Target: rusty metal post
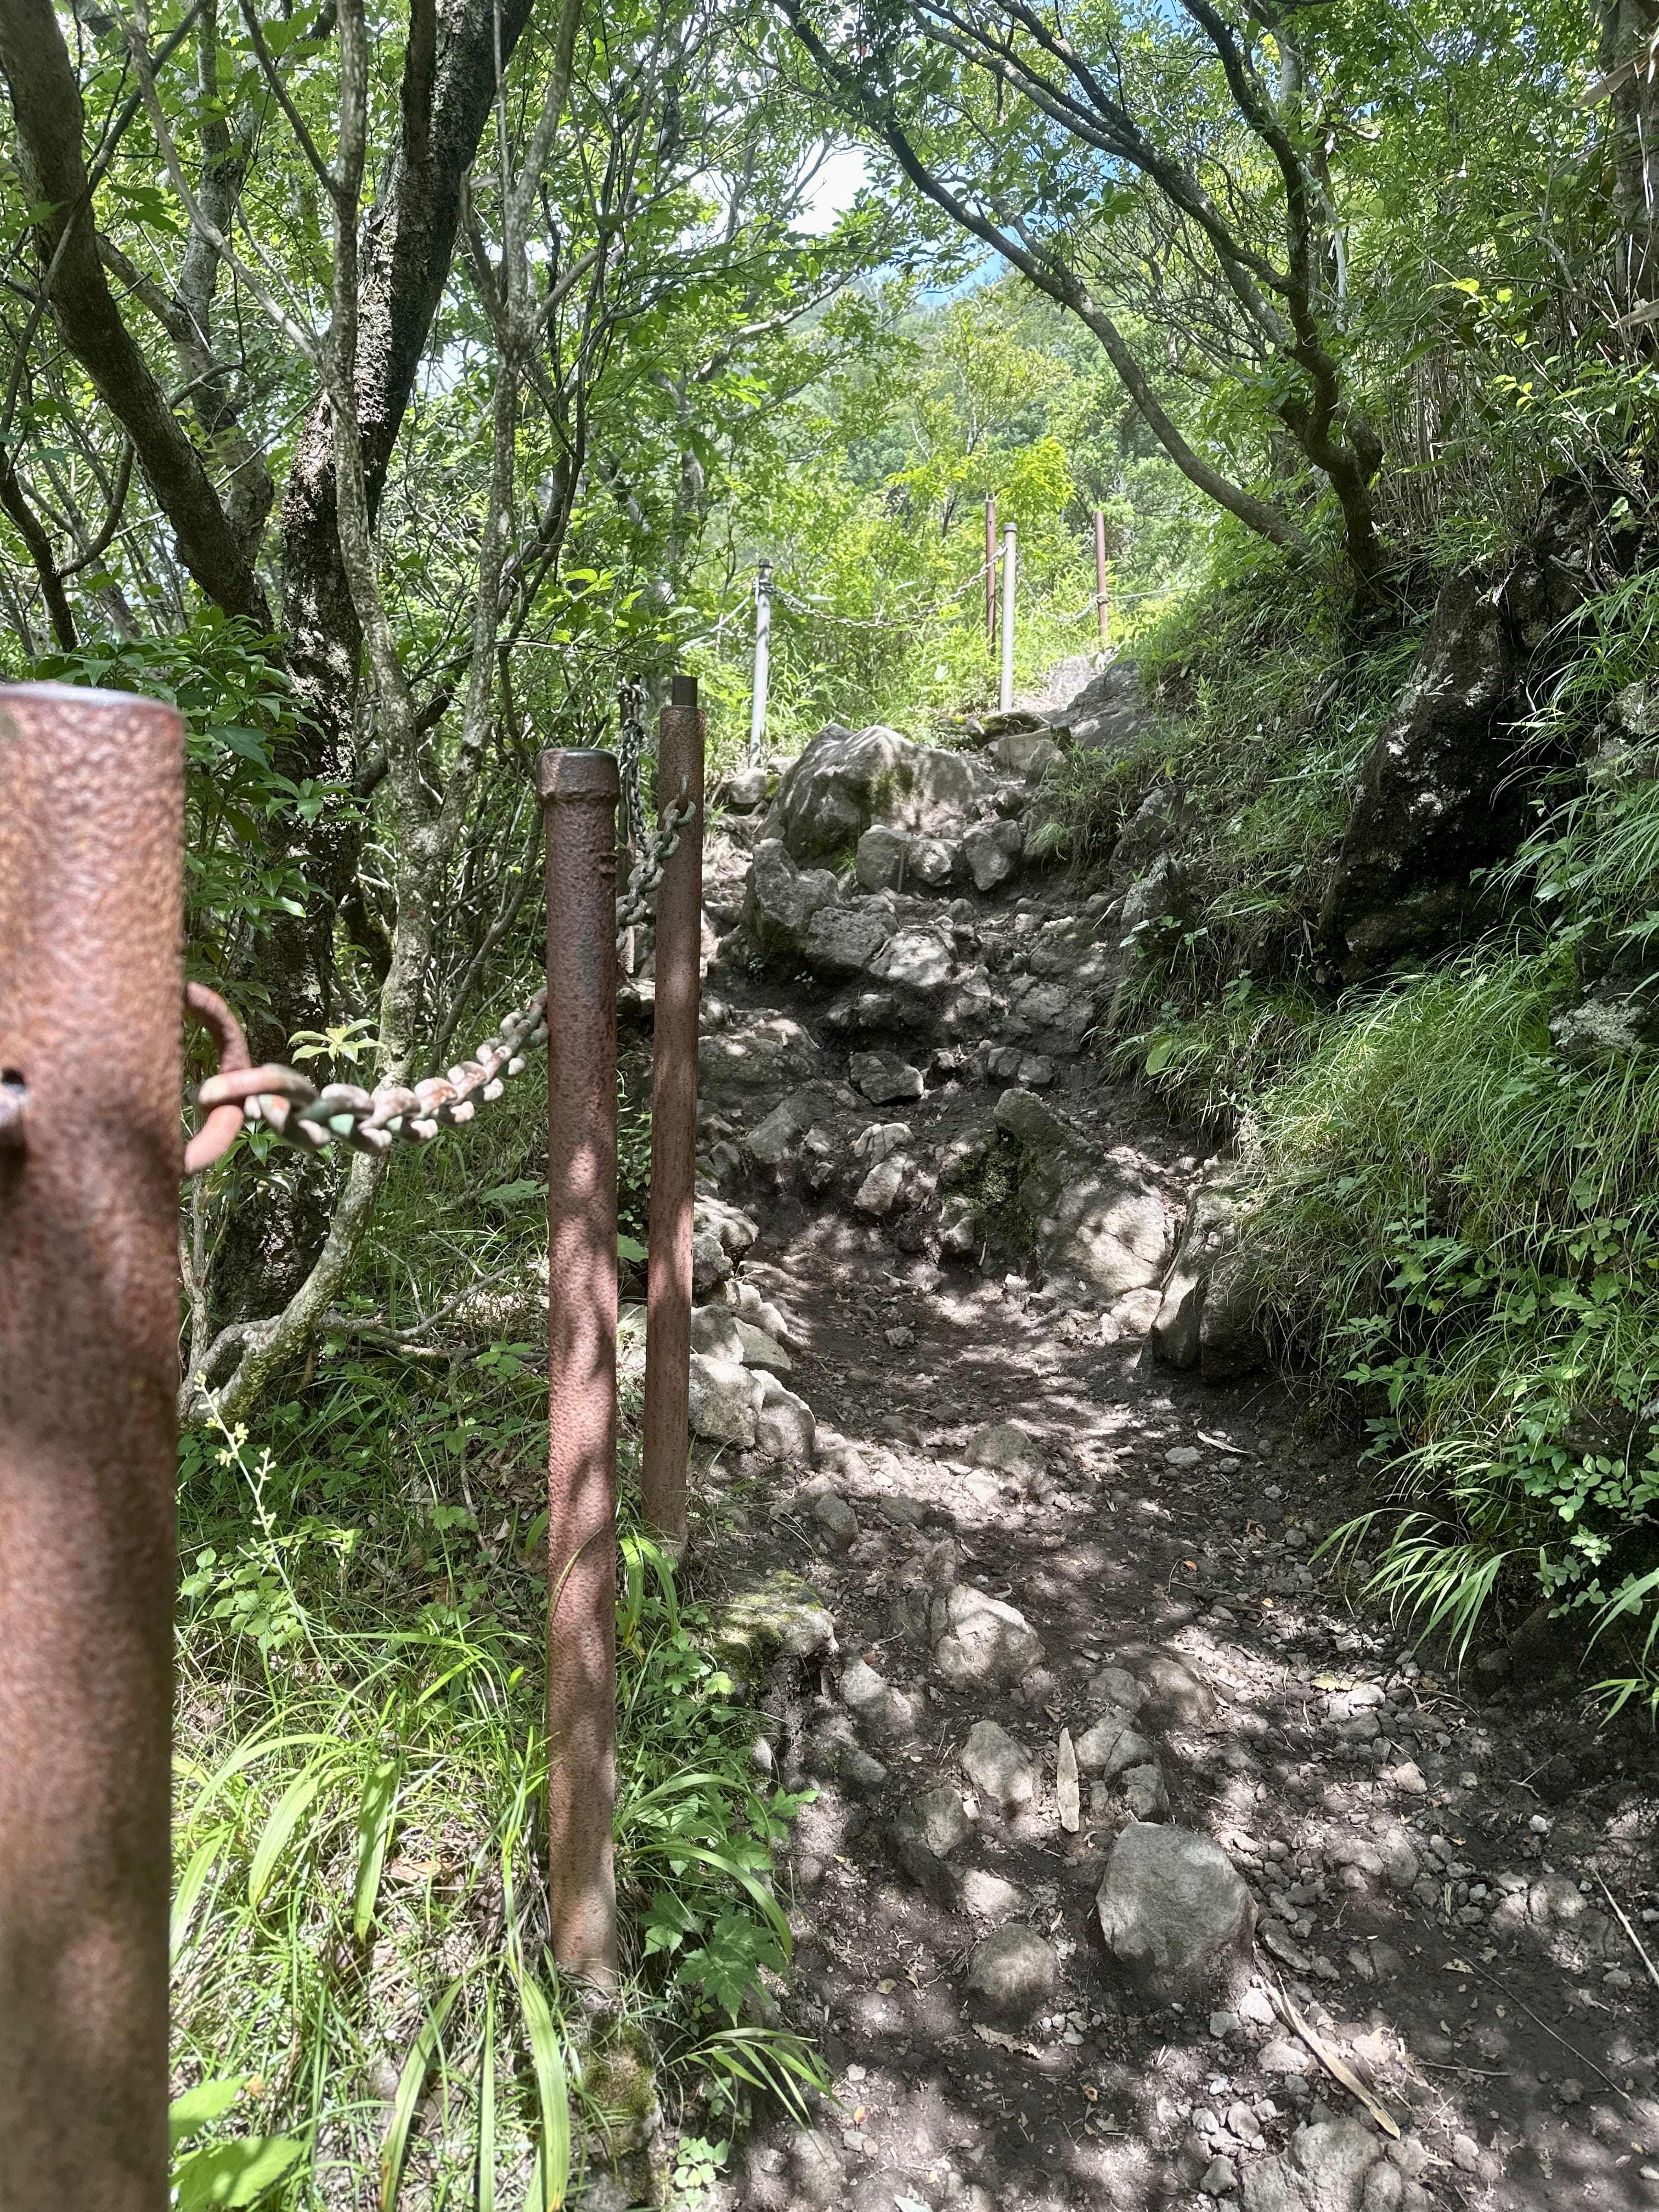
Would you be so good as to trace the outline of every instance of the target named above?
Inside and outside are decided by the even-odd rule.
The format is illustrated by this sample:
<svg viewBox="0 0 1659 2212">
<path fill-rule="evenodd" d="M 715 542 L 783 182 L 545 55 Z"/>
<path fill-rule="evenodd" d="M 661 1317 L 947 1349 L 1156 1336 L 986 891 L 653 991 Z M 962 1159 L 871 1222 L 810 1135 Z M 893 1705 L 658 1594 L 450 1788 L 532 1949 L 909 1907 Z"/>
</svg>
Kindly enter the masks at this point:
<svg viewBox="0 0 1659 2212">
<path fill-rule="evenodd" d="M 106 2212 L 162 2212 L 168 2203 L 167 1945 L 178 1299 L 176 1281 L 181 1092 L 183 732 L 172 708 L 125 695 L 33 684 L 0 690 L 0 2212 L 82 2205 Z"/>
<path fill-rule="evenodd" d="M 1097 602 L 1099 643 L 1103 650 L 1109 642 L 1109 608 L 1105 525 L 1103 511 L 1095 509 L 1093 516 L 1097 583 Z"/>
<path fill-rule="evenodd" d="M 538 764 L 546 830 L 550 1290 L 549 1608 L 548 1652 L 550 1912 L 553 1952 L 560 1967 L 602 1984 L 617 1971 L 613 1829 L 616 1774 L 616 1556 L 617 1115 L 615 811 L 620 787 L 617 758 L 611 751 L 570 749 L 544 751 Z"/>
<path fill-rule="evenodd" d="M 676 675 L 670 704 L 660 715 L 657 787 L 658 810 L 688 797 L 698 809 L 665 866 L 657 899 L 647 1354 L 641 1469 L 644 1518 L 678 1554 L 687 1534 L 687 1469 L 702 911 L 702 816 L 706 721 L 697 705 L 697 679 Z"/>
<path fill-rule="evenodd" d="M 994 652 L 996 643 L 997 568 L 998 548 L 995 502 L 994 498 L 987 498 L 985 504 L 986 563 L 985 567 L 986 625 L 988 651 Z"/>
</svg>

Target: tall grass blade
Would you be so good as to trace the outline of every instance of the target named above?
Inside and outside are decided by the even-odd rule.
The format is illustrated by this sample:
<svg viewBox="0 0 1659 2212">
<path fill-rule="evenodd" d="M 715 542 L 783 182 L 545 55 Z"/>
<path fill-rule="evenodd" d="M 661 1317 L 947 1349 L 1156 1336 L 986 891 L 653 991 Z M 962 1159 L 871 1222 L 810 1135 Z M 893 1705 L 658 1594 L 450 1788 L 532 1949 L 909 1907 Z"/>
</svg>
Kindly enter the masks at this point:
<svg viewBox="0 0 1659 2212">
<path fill-rule="evenodd" d="M 374 1921 L 382 1871 L 392 1825 L 399 1769 L 397 1760 L 388 1759 L 379 1762 L 365 1790 L 358 1820 L 360 1846 L 354 1899 L 354 1931 L 359 1943 L 366 1940 Z"/>
<path fill-rule="evenodd" d="M 462 1985 L 463 1977 L 457 1978 L 428 2015 L 416 2036 L 400 2075 L 386 2136 L 381 2152 L 380 2212 L 394 2212 L 401 2182 L 412 2122 L 433 2054 L 446 2021 Z"/>
<path fill-rule="evenodd" d="M 169 1933 L 170 1954 L 175 1961 L 182 1955 L 194 1908 L 216 1866 L 229 1832 L 220 1829 L 198 1847 L 178 1885 L 172 1910 Z"/>
<path fill-rule="evenodd" d="M 295 1829 L 316 1797 L 326 1777 L 326 1767 L 308 1768 L 286 1790 L 267 1820 L 253 1855 L 248 1878 L 248 1902 L 256 1911 L 264 1897 L 278 1863 Z"/>
<path fill-rule="evenodd" d="M 477 2193 L 477 2212 L 495 2212 L 496 2149 L 495 2021 L 495 1993 L 493 1986 L 487 1990 L 483 2045 L 480 2064 L 479 2130 Z"/>
<path fill-rule="evenodd" d="M 545 1996 L 529 1973 L 515 1967 L 514 1972 L 520 2008 L 530 2041 L 542 2124 L 542 2136 L 538 2156 L 542 2204 L 545 2212 L 561 2212 L 568 2194 L 570 2168 L 571 2129 L 568 2076 L 557 2025 Z"/>
</svg>

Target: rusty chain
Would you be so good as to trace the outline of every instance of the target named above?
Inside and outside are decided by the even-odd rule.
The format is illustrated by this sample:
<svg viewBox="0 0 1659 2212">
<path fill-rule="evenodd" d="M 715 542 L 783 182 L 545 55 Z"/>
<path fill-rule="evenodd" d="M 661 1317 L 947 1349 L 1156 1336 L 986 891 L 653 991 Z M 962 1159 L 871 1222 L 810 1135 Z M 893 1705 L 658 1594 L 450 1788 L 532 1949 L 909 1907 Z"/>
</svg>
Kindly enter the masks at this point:
<svg viewBox="0 0 1659 2212">
<path fill-rule="evenodd" d="M 643 682 L 631 678 L 618 686 L 618 732 L 617 746 L 620 786 L 620 808 L 624 844 L 631 850 L 646 841 L 641 782 L 641 766 L 647 745 L 647 694 Z"/>
<path fill-rule="evenodd" d="M 411 1086 L 382 1085 L 371 1091 L 344 1083 L 318 1086 L 294 1068 L 272 1063 L 250 1068 L 240 1031 L 228 1007 L 202 986 L 190 985 L 185 994 L 190 1011 L 218 1035 L 222 1068 L 198 1087 L 198 1102 L 210 1117 L 186 1149 L 185 1177 L 198 1174 L 227 1152 L 243 1126 L 263 1127 L 285 1145 L 317 1152 L 337 1141 L 368 1155 L 383 1154 L 396 1142 L 428 1144 L 443 1129 L 469 1122 L 480 1103 L 495 1100 L 547 1036 L 545 988 L 506 1018 L 471 1058 Z M 684 794 L 665 806 L 615 907 L 618 950 L 627 932 L 649 917 L 664 870 L 697 809 Z"/>
</svg>

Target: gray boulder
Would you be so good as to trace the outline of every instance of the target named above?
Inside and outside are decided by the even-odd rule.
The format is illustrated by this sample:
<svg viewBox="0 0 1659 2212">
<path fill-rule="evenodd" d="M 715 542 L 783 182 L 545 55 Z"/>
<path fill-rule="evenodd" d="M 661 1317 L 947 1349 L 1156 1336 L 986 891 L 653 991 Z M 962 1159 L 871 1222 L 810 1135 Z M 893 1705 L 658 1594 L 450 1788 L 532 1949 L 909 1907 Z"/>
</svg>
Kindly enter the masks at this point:
<svg viewBox="0 0 1659 2212">
<path fill-rule="evenodd" d="M 1431 2201 L 1419 2183 L 1409 2178 L 1382 2142 L 1360 2121 L 1341 2117 L 1297 2129 L 1283 2155 L 1247 2165 L 1243 2178 L 1243 2212 L 1426 2212 Z"/>
<path fill-rule="evenodd" d="M 968 756 L 914 744 L 891 730 L 875 725 L 856 734 L 832 724 L 814 738 L 785 773 L 768 823 L 797 860 L 852 851 L 873 823 L 932 836 L 949 835 L 976 811 L 984 774 Z"/>
<path fill-rule="evenodd" d="M 1097 1718 L 1074 1741 L 1074 1753 L 1080 1772 L 1099 1776 L 1108 1782 L 1156 1758 L 1153 1746 L 1134 1727 L 1132 1716 L 1121 1709 L 1111 1709 Z"/>
<path fill-rule="evenodd" d="M 976 1723 L 970 1730 L 962 1753 L 963 1768 L 976 1789 L 1006 1810 L 1030 1805 L 1036 1793 L 1036 1772 L 1031 1760 L 1022 1747 L 995 1722 L 985 1720 Z"/>
<path fill-rule="evenodd" d="M 918 836 L 911 839 L 907 860 L 907 880 L 926 890 L 939 890 L 947 884 L 956 870 L 959 857 L 959 847 L 938 837 Z"/>
<path fill-rule="evenodd" d="M 1019 1188 L 1020 1205 L 1035 1224 L 1036 1249 L 1045 1273 L 1061 1292 L 1086 1292 L 1108 1301 L 1153 1282 L 1163 1273 L 1173 1242 L 1170 1213 L 1161 1194 L 1124 1147 L 1104 1154 L 1032 1092 L 1012 1088 L 1002 1093 L 995 1109 L 996 1125 L 1024 1146 L 1025 1170 Z"/>
<path fill-rule="evenodd" d="M 875 1219 L 886 1219 L 901 1201 L 912 1164 L 909 1156 L 901 1151 L 879 1159 L 867 1172 L 854 1196 L 854 1207 Z"/>
<path fill-rule="evenodd" d="M 893 932 L 869 962 L 869 973 L 878 981 L 927 996 L 941 993 L 950 982 L 953 965 L 952 949 L 939 933 L 929 929 L 904 929 Z"/>
<path fill-rule="evenodd" d="M 874 1734 L 891 1740 L 913 1735 L 923 1710 L 920 1700 L 896 1688 L 861 1658 L 854 1660 L 842 1673 L 842 1691 L 844 1702 L 860 1723 Z"/>
<path fill-rule="evenodd" d="M 770 1457 L 810 1463 L 815 1453 L 816 1420 L 809 1406 L 779 1381 L 775 1374 L 760 1370 L 754 1376 L 758 1386 L 754 1443 L 757 1449 Z"/>
<path fill-rule="evenodd" d="M 998 737 L 988 749 L 990 757 L 1007 773 L 1035 784 L 1064 759 L 1061 749 L 1046 727 L 1033 731 L 1009 731 Z"/>
<path fill-rule="evenodd" d="M 904 878 L 911 840 L 907 833 L 882 822 L 874 824 L 860 837 L 856 849 L 855 878 L 862 889 L 872 893 L 900 888 Z"/>
<path fill-rule="evenodd" d="M 813 913 L 800 946 L 808 965 L 817 974 L 833 976 L 859 975 L 869 968 L 893 931 L 892 921 L 880 905 L 862 902 L 846 907 L 823 906 Z"/>
<path fill-rule="evenodd" d="M 1161 1724 L 1194 1728 L 1204 1726 L 1212 1717 L 1216 1707 L 1212 1692 L 1182 1660 L 1167 1652 L 1152 1652 L 1136 1661 L 1136 1672 L 1146 1697 L 1146 1711 Z"/>
<path fill-rule="evenodd" d="M 915 1835 L 934 1856 L 944 1860 L 968 1838 L 973 1829 L 958 1791 L 948 1785 L 941 1785 L 924 1793 L 899 1815 L 898 1826 Z"/>
<path fill-rule="evenodd" d="M 1167 1816 L 1170 1808 L 1162 1767 L 1156 1759 L 1127 1770 L 1121 1779 L 1125 1802 L 1132 1819 L 1138 1822 L 1160 1821 Z"/>
<path fill-rule="evenodd" d="M 1004 1926 L 975 1947 L 967 1977 L 966 1992 L 985 2011 L 1000 2020 L 1016 2024 L 1027 2023 L 1052 1996 L 1058 1979 L 1058 1961 L 1054 1950 L 1029 1928 L 1016 1923 Z"/>
<path fill-rule="evenodd" d="M 839 898 L 839 885 L 833 872 L 824 870 L 799 871 L 782 842 L 768 838 L 757 846 L 747 882 L 741 915 L 742 927 L 759 951 L 775 955 L 800 951 L 813 915 L 823 908 L 834 906 Z"/>
<path fill-rule="evenodd" d="M 811 1515 L 821 1533 L 820 1540 L 826 1549 L 835 1553 L 844 1553 L 851 1548 L 860 1532 L 856 1515 L 846 1500 L 832 1489 L 826 1489 L 812 1502 Z"/>
<path fill-rule="evenodd" d="M 1015 823 L 1000 822 L 993 825 L 977 824 L 966 833 L 961 842 L 962 853 L 976 889 L 982 893 L 988 892 L 1009 877 L 1023 848 L 1023 836 Z"/>
<path fill-rule="evenodd" d="M 782 1345 L 766 1329 L 738 1316 L 733 1322 L 744 1364 L 752 1369 L 765 1370 L 781 1375 L 792 1371 L 793 1361 Z"/>
<path fill-rule="evenodd" d="M 743 1343 L 734 1316 L 722 1307 L 694 1308 L 690 1319 L 691 1350 L 726 1366 L 744 1364 Z"/>
<path fill-rule="evenodd" d="M 1042 1467 L 1042 1451 L 1038 1439 L 1022 1425 L 1012 1421 L 986 1425 L 973 1433 L 963 1449 L 969 1464 L 1022 1478 L 1035 1474 Z"/>
<path fill-rule="evenodd" d="M 744 1142 L 755 1164 L 775 1170 L 782 1166 L 795 1152 L 808 1130 L 834 1112 L 837 1103 L 832 1092 L 823 1085 L 809 1085 L 791 1092 L 749 1132 Z"/>
<path fill-rule="evenodd" d="M 1076 749 L 1115 756 L 1128 752 L 1146 732 L 1149 719 L 1136 666 L 1133 662 L 1120 660 L 1112 664 L 1070 700 L 1062 717 Z"/>
<path fill-rule="evenodd" d="M 804 1028 L 787 1016 L 757 1017 L 701 1036 L 698 1047 L 699 1097 L 740 1104 L 752 1111 L 757 1093 L 779 1095 L 807 1081 L 819 1071 L 819 1049 Z"/>
<path fill-rule="evenodd" d="M 1024 1616 L 1014 1607 L 970 1585 L 957 1584 L 933 1603 L 930 1618 L 935 1671 L 952 1688 L 1012 1687 L 1044 1659 L 1043 1647 Z"/>
<path fill-rule="evenodd" d="M 732 1261 L 720 1238 L 712 1231 L 700 1230 L 694 1234 L 692 1249 L 694 1293 L 703 1297 L 732 1275 Z"/>
<path fill-rule="evenodd" d="M 755 1445 L 761 1380 L 740 1364 L 694 1352 L 690 1357 L 690 1425 L 693 1433 L 704 1440 L 748 1448 Z"/>
<path fill-rule="evenodd" d="M 1097 1909 L 1107 1949 L 1132 1984 L 1145 1996 L 1165 2002 L 1183 1996 L 1203 1979 L 1248 1957 L 1255 1916 L 1250 1893 L 1227 1856 L 1211 1838 L 1176 1827 L 1133 1821 L 1116 1838 L 1097 1898 Z"/>
<path fill-rule="evenodd" d="M 926 1085 L 921 1071 L 894 1054 L 880 1052 L 851 1054 L 849 1062 L 849 1079 L 854 1086 L 873 1105 L 921 1097 Z"/>
<path fill-rule="evenodd" d="M 746 815 L 757 812 L 766 805 L 768 795 L 768 775 L 764 768 L 758 764 L 737 770 L 726 778 L 716 795 L 731 812 Z"/>
<path fill-rule="evenodd" d="M 1240 1185 L 1225 1179 L 1206 1185 L 1195 1195 L 1151 1334 L 1160 1357 L 1177 1368 L 1200 1367 L 1206 1380 L 1219 1382 L 1253 1370 L 1265 1363 L 1267 1350 L 1255 1320 L 1256 1298 L 1248 1264 L 1239 1245 Z"/>
</svg>

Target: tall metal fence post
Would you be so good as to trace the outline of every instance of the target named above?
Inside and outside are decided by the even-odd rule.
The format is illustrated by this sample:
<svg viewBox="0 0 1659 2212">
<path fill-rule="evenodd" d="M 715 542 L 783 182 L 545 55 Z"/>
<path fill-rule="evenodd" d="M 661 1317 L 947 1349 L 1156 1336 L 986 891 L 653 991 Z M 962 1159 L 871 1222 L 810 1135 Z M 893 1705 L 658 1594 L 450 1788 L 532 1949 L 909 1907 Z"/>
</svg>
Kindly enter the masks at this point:
<svg viewBox="0 0 1659 2212">
<path fill-rule="evenodd" d="M 997 540 L 995 501 L 988 496 L 985 502 L 985 528 L 986 557 L 985 569 L 986 628 L 988 651 L 994 651 L 996 641 Z"/>
<path fill-rule="evenodd" d="M 688 797 L 698 809 L 665 866 L 657 898 L 647 1354 L 641 1473 L 644 1516 L 678 1553 L 687 1534 L 687 1470 L 700 973 L 705 718 L 698 708 L 696 678 L 675 676 L 671 705 L 661 712 L 657 783 L 658 810 Z"/>
<path fill-rule="evenodd" d="M 1099 644 L 1103 650 L 1109 641 L 1109 608 L 1104 511 L 1095 510 L 1093 515 L 1097 582 L 1097 604 Z"/>
<path fill-rule="evenodd" d="M 167 2003 L 179 1190 L 180 1165 L 184 736 L 171 707 L 123 695 L 32 684 L 0 690 L 0 2212 L 95 2205 L 99 2212 L 163 2212 L 169 2201 Z"/>
<path fill-rule="evenodd" d="M 616 1780 L 615 1741 L 617 1197 L 616 883 L 615 815 L 620 780 L 612 752 L 568 748 L 540 755 L 538 781 L 545 811 L 548 925 L 549 1437 L 548 1808 L 551 1948 L 561 1967 L 602 1984 L 613 1980 L 617 1966 L 612 1834 Z"/>
<path fill-rule="evenodd" d="M 999 707 L 1005 712 L 1012 707 L 1013 691 L 1015 607 L 1017 567 L 1017 526 L 1011 521 L 1003 527 L 1001 598 L 1001 659 Z"/>
<path fill-rule="evenodd" d="M 769 683 L 769 646 L 773 563 L 763 558 L 758 564 L 756 589 L 756 630 L 751 698 L 751 713 L 748 757 L 750 765 L 757 765 L 762 759 L 767 714 Z"/>
</svg>

